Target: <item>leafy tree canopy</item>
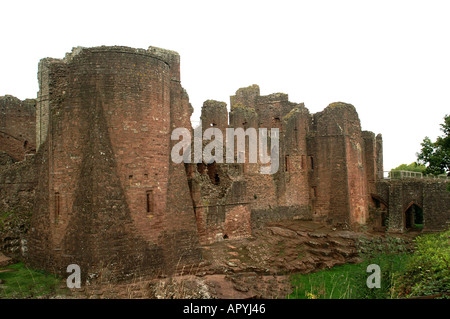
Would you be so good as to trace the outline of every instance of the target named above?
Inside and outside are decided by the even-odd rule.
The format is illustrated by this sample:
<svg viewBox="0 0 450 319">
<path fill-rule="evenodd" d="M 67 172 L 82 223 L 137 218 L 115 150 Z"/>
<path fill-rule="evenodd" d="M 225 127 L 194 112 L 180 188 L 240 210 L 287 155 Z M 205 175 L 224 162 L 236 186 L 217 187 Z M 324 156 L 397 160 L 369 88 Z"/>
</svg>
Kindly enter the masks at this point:
<svg viewBox="0 0 450 319">
<path fill-rule="evenodd" d="M 414 162 L 410 164 L 402 164 L 397 167 L 392 169 L 392 170 L 397 171 L 408 171 L 419 172 L 424 173 L 427 167 L 425 165 L 418 163 Z"/>
<path fill-rule="evenodd" d="M 423 173 L 437 175 L 450 172 L 450 115 L 446 115 L 444 118 L 444 123 L 440 124 L 441 130 L 444 134 L 438 137 L 435 142 L 431 141 L 429 137 L 425 137 L 421 144 L 422 148 L 420 152 L 417 155 L 418 163 L 425 165 L 426 169 Z"/>
</svg>

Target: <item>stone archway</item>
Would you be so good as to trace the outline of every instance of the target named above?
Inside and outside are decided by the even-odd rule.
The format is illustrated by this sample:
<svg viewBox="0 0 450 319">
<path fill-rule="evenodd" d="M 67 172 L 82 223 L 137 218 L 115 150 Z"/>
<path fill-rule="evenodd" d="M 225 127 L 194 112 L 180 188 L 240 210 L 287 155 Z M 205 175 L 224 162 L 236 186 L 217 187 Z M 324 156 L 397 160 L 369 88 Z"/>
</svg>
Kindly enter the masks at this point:
<svg viewBox="0 0 450 319">
<path fill-rule="evenodd" d="M 423 209 L 420 205 L 413 201 L 413 202 L 410 203 L 404 211 L 403 216 L 403 225 L 405 230 L 421 230 L 423 227 Z"/>
</svg>

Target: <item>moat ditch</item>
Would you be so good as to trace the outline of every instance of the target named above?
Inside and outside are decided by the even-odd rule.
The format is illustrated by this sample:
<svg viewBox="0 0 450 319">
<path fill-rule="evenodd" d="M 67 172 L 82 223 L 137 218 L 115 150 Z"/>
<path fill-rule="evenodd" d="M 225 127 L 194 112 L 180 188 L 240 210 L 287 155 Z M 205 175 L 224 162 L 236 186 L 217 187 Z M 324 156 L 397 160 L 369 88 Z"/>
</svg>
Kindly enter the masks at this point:
<svg viewBox="0 0 450 319">
<path fill-rule="evenodd" d="M 375 252 L 382 252 L 387 249 L 405 253 L 412 250 L 412 239 L 419 233 L 389 234 L 381 232 L 340 230 L 321 223 L 306 221 L 284 221 L 269 224 L 265 227 L 255 230 L 253 237 L 230 240 L 226 239 L 203 247 L 203 261 L 198 265 L 179 269 L 179 274 L 175 276 L 160 276 L 156 279 L 136 277 L 129 281 L 120 283 L 98 282 L 78 289 L 64 290 L 59 289 L 57 295 L 48 295 L 43 298 L 120 298 L 198 298 L 239 299 L 258 298 L 283 299 L 293 295 L 297 288 L 292 285 L 295 274 L 309 274 L 343 265 L 358 264 L 362 262 L 362 255 Z M 61 281 L 61 288 L 65 282 Z"/>
</svg>

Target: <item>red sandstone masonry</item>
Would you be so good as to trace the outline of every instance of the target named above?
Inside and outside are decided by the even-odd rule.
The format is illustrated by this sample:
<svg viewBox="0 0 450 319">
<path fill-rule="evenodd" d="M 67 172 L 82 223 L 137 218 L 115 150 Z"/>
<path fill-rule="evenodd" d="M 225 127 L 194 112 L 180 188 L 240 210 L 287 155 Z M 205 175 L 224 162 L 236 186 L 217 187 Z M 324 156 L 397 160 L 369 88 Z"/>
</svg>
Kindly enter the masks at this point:
<svg viewBox="0 0 450 319">
<path fill-rule="evenodd" d="M 36 214 L 48 215 L 50 228 L 44 229 L 36 223 L 33 239 L 48 237 L 46 245 L 54 248 L 49 254 L 63 266 L 65 256 L 70 256 L 75 264 L 79 258 L 90 271 L 97 271 L 101 263 L 119 264 L 135 240 L 138 247 L 135 264 L 119 265 L 123 268 L 145 265 L 149 249 L 154 252 L 162 251 L 162 259 L 155 261 L 163 268 L 176 263 L 172 258 L 197 259 L 195 225 L 192 207 L 188 203 L 189 193 L 188 185 L 170 182 L 171 178 L 186 180 L 184 166 L 174 167 L 170 160 L 170 134 L 173 124 L 181 124 L 177 118 L 171 116 L 187 106 L 187 98 L 179 83 L 179 58 L 177 54 L 159 49 L 139 50 L 122 47 L 100 47 L 85 49 L 76 49 L 63 60 L 42 60 L 40 69 L 41 87 L 38 122 L 43 124 L 38 127 L 40 145 L 48 143 L 48 183 L 43 191 L 49 199 L 49 205 Z M 184 205 L 176 213 L 179 218 L 175 220 L 171 209 L 174 196 L 169 194 L 184 194 Z M 168 247 L 167 242 L 173 238 L 179 238 L 179 247 Z M 189 233 L 189 242 L 180 238 L 185 236 L 185 230 Z M 38 257 L 30 250 L 30 261 Z M 73 243 L 79 240 L 84 242 L 84 246 Z M 114 250 L 118 253 L 119 261 L 113 255 Z M 189 113 L 180 113 L 188 119 Z"/>
<path fill-rule="evenodd" d="M 16 161 L 20 161 L 24 159 L 26 154 L 34 154 L 36 148 L 35 143 L 35 122 L 36 112 L 35 107 L 36 101 L 33 99 L 29 99 L 22 101 L 12 96 L 7 95 L 0 98 L 0 152 L 5 152 Z"/>
<path fill-rule="evenodd" d="M 211 100 L 205 101 L 202 111 L 203 130 L 213 125 L 225 132 L 225 128 L 278 128 L 280 132 L 279 171 L 272 175 L 260 174 L 261 163 L 248 164 L 248 144 L 246 150 L 246 164 L 175 164 L 170 159 L 170 151 L 177 141 L 170 141 L 171 130 L 180 127 L 191 129 L 190 117 L 193 110 L 187 94 L 180 84 L 180 56 L 175 52 L 151 47 L 147 50 L 118 47 L 97 47 L 93 48 L 76 48 L 63 59 L 42 59 L 39 65 L 39 90 L 36 108 L 35 134 L 37 143 L 35 203 L 28 243 L 28 261 L 37 267 L 63 273 L 69 263 L 80 263 L 84 275 L 91 273 L 97 274 L 106 266 L 122 277 L 145 271 L 173 271 L 176 267 L 198 262 L 201 258 L 199 243 L 208 244 L 218 240 L 248 237 L 258 227 L 267 222 L 286 219 L 310 219 L 354 226 L 367 223 L 369 200 L 378 176 L 382 170 L 382 139 L 370 132 L 361 132 L 359 118 L 353 106 L 343 103 L 333 103 L 322 112 L 310 114 L 303 104 L 290 102 L 287 94 L 279 93 L 262 96 L 257 85 L 239 89 L 231 98 L 229 114 L 225 103 Z M 25 132 L 34 132 L 33 126 L 14 119 L 8 132 L 16 138 Z M 10 156 L 23 156 L 17 142 L 5 144 L 4 148 Z"/>
<path fill-rule="evenodd" d="M 353 106 L 342 103 L 333 103 L 322 112 L 311 115 L 303 104 L 290 103 L 287 95 L 282 93 L 260 96 L 258 85 L 248 87 L 239 89 L 231 98 L 230 127 L 255 128 L 278 128 L 280 132 L 280 166 L 278 172 L 272 175 L 263 175 L 258 172 L 262 164 L 237 164 L 240 178 L 244 181 L 247 208 L 252 212 L 254 220 L 272 220 L 290 218 L 299 218 L 321 220 L 336 224 L 351 226 L 365 224 L 368 216 L 368 174 L 365 169 L 369 162 L 369 154 L 373 162 L 371 174 L 374 179 L 377 162 L 377 149 L 370 154 L 366 151 L 358 116 Z M 230 188 L 230 184 L 222 181 L 215 185 L 207 178 L 198 178 L 196 174 L 207 175 L 202 169 L 191 175 L 191 187 L 201 241 L 207 243 L 221 239 L 227 224 L 229 210 L 220 211 L 219 207 L 238 204 L 231 198 L 224 198 L 219 192 L 227 192 Z M 204 126 L 217 125 L 223 130 L 227 119 L 223 104 L 216 101 L 206 101 L 202 109 L 202 121 Z M 225 164 L 218 164 L 219 169 L 230 179 L 229 170 L 225 169 Z M 248 227 L 247 232 L 244 236 L 250 236 L 252 229 Z M 248 163 L 248 140 L 246 146 L 246 159 Z M 221 218 L 216 217 L 219 211 Z M 371 179 L 372 187 L 375 180 Z"/>
</svg>

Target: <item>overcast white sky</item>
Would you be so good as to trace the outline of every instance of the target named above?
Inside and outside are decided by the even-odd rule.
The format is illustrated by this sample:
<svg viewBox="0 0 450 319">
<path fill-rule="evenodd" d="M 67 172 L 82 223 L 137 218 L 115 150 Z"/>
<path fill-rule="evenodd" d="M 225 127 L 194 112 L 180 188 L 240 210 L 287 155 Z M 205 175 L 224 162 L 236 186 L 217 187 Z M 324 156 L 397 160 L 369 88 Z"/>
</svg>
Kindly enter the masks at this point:
<svg viewBox="0 0 450 319">
<path fill-rule="evenodd" d="M 0 95 L 10 94 L 22 99 L 35 97 L 38 90 L 37 66 L 40 59 L 46 57 L 61 58 L 75 46 L 121 45 L 139 48 L 156 46 L 177 51 L 181 56 L 181 80 L 195 110 L 193 119 L 198 119 L 203 102 L 209 98 L 229 102 L 229 98 L 238 88 L 258 84 L 263 95 L 279 92 L 288 93 L 291 102 L 304 102 L 311 113 L 321 111 L 330 103 L 340 101 L 353 104 L 358 111 L 363 129 L 383 134 L 385 170 L 413 161 L 425 135 L 435 139 L 441 132 L 439 128 L 445 114 L 450 114 L 450 1 L 427 0 L 327 1 L 250 1 L 246 0 L 210 1 L 15 1 L 1 1 L 0 8 Z"/>
</svg>

